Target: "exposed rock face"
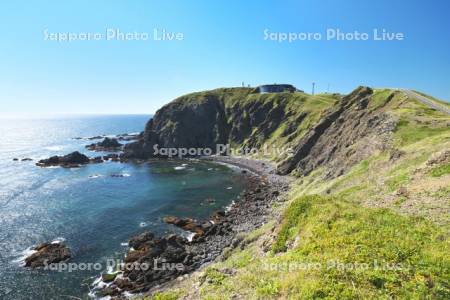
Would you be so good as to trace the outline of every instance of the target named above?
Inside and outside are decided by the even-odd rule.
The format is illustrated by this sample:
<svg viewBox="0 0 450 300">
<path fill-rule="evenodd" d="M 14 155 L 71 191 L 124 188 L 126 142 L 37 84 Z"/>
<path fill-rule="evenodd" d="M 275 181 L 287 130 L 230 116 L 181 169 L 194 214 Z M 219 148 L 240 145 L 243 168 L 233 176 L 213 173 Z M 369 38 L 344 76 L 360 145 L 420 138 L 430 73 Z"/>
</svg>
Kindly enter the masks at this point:
<svg viewBox="0 0 450 300">
<path fill-rule="evenodd" d="M 389 148 L 392 133 L 396 125 L 396 120 L 381 109 L 372 110 L 369 105 L 373 92 L 369 87 L 360 87 L 321 113 L 320 117 L 312 120 L 307 109 L 300 111 L 292 110 L 292 103 L 281 99 L 266 101 L 262 98 L 252 102 L 251 90 L 243 90 L 238 99 L 229 100 L 226 88 L 219 93 L 214 91 L 203 94 L 182 96 L 160 109 L 147 124 L 142 138 L 138 141 L 125 146 L 123 158 L 148 158 L 155 155 L 154 146 L 169 148 L 211 148 L 214 152 L 217 144 L 232 144 L 244 147 L 259 148 L 276 132 L 286 138 L 283 142 L 291 145 L 294 150 L 293 156 L 283 158 L 277 172 L 281 174 L 288 174 L 295 170 L 298 175 L 306 175 L 319 166 L 326 166 L 325 177 L 329 178 L 338 176 L 348 171 L 351 166 L 377 151 Z M 299 134 L 298 128 L 306 128 L 305 133 Z"/>
<path fill-rule="evenodd" d="M 195 97 L 191 95 L 181 97 L 162 107 L 147 124 L 142 138 L 139 141 L 125 145 L 123 157 L 128 158 L 147 158 L 155 156 L 154 145 L 158 145 L 159 148 L 210 148 L 215 152 L 217 144 L 241 144 L 245 141 L 246 146 L 251 147 L 261 146 L 263 141 L 269 137 L 280 125 L 286 116 L 286 110 L 285 103 L 272 101 L 251 101 L 244 103 L 230 101 L 228 97 L 232 89 L 223 89 L 219 92 L 213 91 L 205 95 L 199 95 Z M 249 96 L 253 89 L 239 89 L 243 98 Z M 256 128 L 256 132 L 252 132 Z"/>
<path fill-rule="evenodd" d="M 120 150 L 123 145 L 122 144 L 118 142 L 118 140 L 114 138 L 110 138 L 106 137 L 104 140 L 98 143 L 94 143 L 86 146 L 86 148 L 92 151 L 116 151 Z"/>
<path fill-rule="evenodd" d="M 151 233 L 149 232 L 145 232 L 137 236 L 133 237 L 129 240 L 129 246 L 135 249 L 140 249 L 146 243 L 153 240 L 155 236 Z"/>
<path fill-rule="evenodd" d="M 186 105 L 184 103 L 175 101 L 165 106 L 158 111 L 153 119 L 148 122 L 145 129 L 143 139 L 136 143 L 132 143 L 126 146 L 124 155 L 132 157 L 143 158 L 154 156 L 153 145 L 158 144 L 160 148 L 182 147 L 189 148 L 210 148 L 215 149 L 217 144 L 222 144 L 227 142 L 225 123 L 225 116 L 224 109 L 220 100 L 216 98 L 211 97 L 198 104 Z"/>
<path fill-rule="evenodd" d="M 43 267 L 46 265 L 54 263 L 58 263 L 67 259 L 71 258 L 71 253 L 69 248 L 62 243 L 43 243 L 32 249 L 37 251 L 25 259 L 25 266 L 33 268 Z"/>
<path fill-rule="evenodd" d="M 43 167 L 56 166 L 68 167 L 69 168 L 74 167 L 78 167 L 82 165 L 90 163 L 90 159 L 85 155 L 77 151 L 71 153 L 64 156 L 53 156 L 47 159 L 40 160 L 36 165 L 39 166 Z"/>
<path fill-rule="evenodd" d="M 367 107 L 373 91 L 367 87 L 360 87 L 347 96 L 321 119 L 321 121 L 312 128 L 294 149 L 294 155 L 278 166 L 278 174 L 287 174 L 295 170 L 300 175 L 307 175 L 316 168 L 326 165 L 325 178 L 333 178 L 339 176 L 348 171 L 350 167 L 379 150 L 389 149 L 391 145 L 391 136 L 396 126 L 396 120 L 382 112 L 371 112 Z"/>
</svg>

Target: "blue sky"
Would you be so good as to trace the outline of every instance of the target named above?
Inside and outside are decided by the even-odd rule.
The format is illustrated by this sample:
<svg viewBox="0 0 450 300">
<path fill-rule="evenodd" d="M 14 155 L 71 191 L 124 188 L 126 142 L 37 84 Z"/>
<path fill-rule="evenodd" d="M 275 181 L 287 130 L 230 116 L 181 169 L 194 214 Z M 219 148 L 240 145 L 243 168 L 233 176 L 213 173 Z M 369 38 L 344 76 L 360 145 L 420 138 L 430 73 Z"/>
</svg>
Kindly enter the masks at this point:
<svg viewBox="0 0 450 300">
<path fill-rule="evenodd" d="M 178 96 L 189 92 L 227 86 L 240 86 L 242 81 L 252 85 L 267 83 L 291 83 L 309 92 L 314 80 L 319 91 L 334 91 L 347 93 L 360 84 L 378 87 L 404 87 L 420 90 L 442 99 L 450 100 L 450 56 L 449 22 L 450 1 L 387 0 L 371 1 L 333 1 L 329 0 L 287 1 L 93 1 L 84 1 L 3 1 L 0 5 L 0 97 L 2 114 L 81 113 L 153 113 L 164 104 Z M 405 41 L 326 41 L 299 41 L 290 43 L 264 40 L 264 29 L 274 32 L 315 32 L 324 33 L 327 28 L 338 28 L 345 32 L 371 32 L 374 28 L 404 33 Z M 149 32 L 151 38 L 146 41 L 85 41 L 60 42 L 44 40 L 44 30 L 54 33 L 75 32 L 104 33 L 107 28 L 117 28 L 123 32 Z M 153 41 L 153 28 L 184 34 L 183 41 Z"/>
</svg>

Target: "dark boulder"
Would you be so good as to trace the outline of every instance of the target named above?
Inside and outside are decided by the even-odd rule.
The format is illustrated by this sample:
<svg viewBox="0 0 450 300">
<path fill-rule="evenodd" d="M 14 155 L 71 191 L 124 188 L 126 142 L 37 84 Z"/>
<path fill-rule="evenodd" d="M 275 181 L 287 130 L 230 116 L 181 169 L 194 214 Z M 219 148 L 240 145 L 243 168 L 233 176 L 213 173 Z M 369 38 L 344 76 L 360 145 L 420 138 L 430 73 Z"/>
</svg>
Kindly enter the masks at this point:
<svg viewBox="0 0 450 300">
<path fill-rule="evenodd" d="M 101 156 L 96 156 L 98 157 L 91 158 L 90 161 L 92 163 L 102 163 L 103 161 L 103 160 Z"/>
<path fill-rule="evenodd" d="M 122 268 L 123 276 L 116 277 L 110 285 L 100 290 L 98 294 L 103 296 L 108 295 L 113 296 L 127 291 L 132 293 L 136 293 L 146 291 L 151 287 L 176 278 L 192 270 L 190 264 L 189 253 L 187 249 L 186 240 L 176 235 L 170 235 L 165 237 L 157 238 L 150 232 L 146 232 L 130 239 L 130 246 L 133 247 L 127 254 L 125 261 L 127 267 Z"/>
<path fill-rule="evenodd" d="M 43 243 L 32 249 L 37 251 L 25 259 L 25 266 L 33 268 L 43 267 L 49 264 L 58 263 L 67 259 L 71 258 L 71 253 L 69 248 L 62 243 Z"/>
<path fill-rule="evenodd" d="M 89 140 L 95 140 L 103 138 L 105 136 L 95 136 L 87 138 Z"/>
<path fill-rule="evenodd" d="M 86 148 L 92 151 L 116 151 L 120 150 L 123 145 L 121 143 L 120 144 L 116 138 L 111 138 L 105 137 L 104 140 L 98 143 L 94 143 L 86 146 Z"/>
<path fill-rule="evenodd" d="M 189 218 L 181 218 L 173 216 L 168 216 L 163 218 L 163 221 L 168 224 L 171 224 L 190 232 L 196 233 L 197 236 L 200 236 L 204 234 L 205 229 L 204 229 L 202 224 L 193 219 Z"/>
<path fill-rule="evenodd" d="M 141 234 L 133 237 L 129 240 L 129 246 L 137 250 L 141 249 L 145 244 L 151 242 L 154 238 L 155 237 L 153 233 L 149 232 L 145 232 Z"/>
<path fill-rule="evenodd" d="M 87 156 L 77 151 L 71 153 L 64 156 L 53 156 L 47 159 L 40 160 L 36 165 L 42 167 L 56 166 L 69 167 L 78 167 L 81 165 L 87 164 L 91 161 L 90 160 Z"/>
</svg>

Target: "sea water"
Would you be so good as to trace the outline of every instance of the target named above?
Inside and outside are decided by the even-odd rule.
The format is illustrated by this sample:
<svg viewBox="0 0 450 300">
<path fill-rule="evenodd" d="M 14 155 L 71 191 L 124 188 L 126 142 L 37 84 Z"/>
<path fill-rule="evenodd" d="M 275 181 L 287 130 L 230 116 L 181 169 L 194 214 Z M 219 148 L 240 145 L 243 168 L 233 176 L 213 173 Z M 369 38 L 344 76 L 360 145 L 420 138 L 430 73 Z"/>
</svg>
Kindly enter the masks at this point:
<svg viewBox="0 0 450 300">
<path fill-rule="evenodd" d="M 224 166 L 198 161 L 156 161 L 141 163 L 128 163 L 108 162 L 69 169 L 57 167 L 43 168 L 35 166 L 37 160 L 54 155 L 63 155 L 77 150 L 91 157 L 103 154 L 86 150 L 84 146 L 96 141 L 74 138 L 139 132 L 143 129 L 150 116 L 144 115 L 122 116 L 57 117 L 42 119 L 0 119 L 0 299 L 62 299 L 72 296 L 84 299 L 88 297 L 92 284 L 102 271 L 106 271 L 107 261 L 114 259 L 122 259 L 127 250 L 127 241 L 132 236 L 148 230 L 158 234 L 177 232 L 189 236 L 170 225 L 164 224 L 162 218 L 167 215 L 205 218 L 215 210 L 224 208 L 237 199 L 239 194 L 246 187 L 243 175 Z M 32 246 L 45 241 L 66 243 L 71 249 L 73 256 L 70 263 L 102 266 L 101 272 L 97 269 L 71 271 L 32 270 L 23 267 L 23 258 L 33 253 Z M 23 158 L 31 158 L 33 161 L 19 161 Z"/>
</svg>

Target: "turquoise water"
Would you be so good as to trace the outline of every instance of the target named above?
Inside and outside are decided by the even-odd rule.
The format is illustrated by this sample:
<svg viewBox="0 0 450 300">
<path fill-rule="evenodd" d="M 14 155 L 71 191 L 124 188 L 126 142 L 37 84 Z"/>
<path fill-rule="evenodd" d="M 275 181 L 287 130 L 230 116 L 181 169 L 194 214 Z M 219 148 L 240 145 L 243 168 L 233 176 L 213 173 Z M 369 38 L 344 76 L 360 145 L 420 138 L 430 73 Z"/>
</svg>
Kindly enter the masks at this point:
<svg viewBox="0 0 450 300">
<path fill-rule="evenodd" d="M 91 156 L 99 155 L 85 150 L 83 146 L 93 141 L 72 139 L 79 136 L 85 137 L 98 135 L 140 132 L 150 116 L 92 116 L 39 120 L 0 120 L 0 299 L 67 299 L 66 295 L 87 298 L 92 283 L 102 271 L 92 270 L 64 272 L 25 269 L 21 265 L 26 250 L 40 242 L 64 239 L 74 255 L 70 262 L 99 264 L 106 270 L 106 260 L 113 258 L 122 258 L 126 250 L 124 243 L 133 235 L 148 230 L 161 234 L 176 230 L 162 222 L 161 218 L 166 215 L 190 216 L 199 218 L 206 217 L 213 211 L 224 207 L 237 198 L 246 183 L 243 175 L 224 166 L 209 163 L 192 161 L 158 161 L 140 164 L 107 162 L 74 169 L 52 168 L 39 168 L 34 165 L 37 160 L 54 155 L 61 155 L 77 150 Z M 30 157 L 34 160 L 29 162 L 11 161 L 15 157 L 20 158 Z M 184 169 L 176 168 L 183 164 L 187 164 Z M 214 198 L 216 202 L 205 201 L 209 198 Z M 120 173 L 125 177 L 111 177 Z"/>
</svg>

